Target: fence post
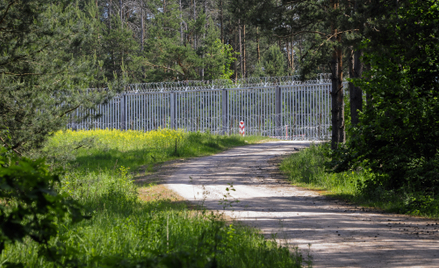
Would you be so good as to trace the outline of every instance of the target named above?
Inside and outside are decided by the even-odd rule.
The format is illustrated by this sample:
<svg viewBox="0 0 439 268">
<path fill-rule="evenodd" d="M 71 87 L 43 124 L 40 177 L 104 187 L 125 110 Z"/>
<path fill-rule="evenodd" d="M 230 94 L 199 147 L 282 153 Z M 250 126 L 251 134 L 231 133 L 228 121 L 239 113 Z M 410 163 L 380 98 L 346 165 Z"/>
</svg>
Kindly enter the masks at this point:
<svg viewBox="0 0 439 268">
<path fill-rule="evenodd" d="M 224 88 L 222 91 L 222 122 L 223 128 L 222 135 L 229 134 L 228 125 L 228 90 Z"/>
<path fill-rule="evenodd" d="M 127 130 L 127 96 L 124 92 L 121 101 L 121 118 L 121 130 Z"/>
<path fill-rule="evenodd" d="M 276 86 L 275 89 L 275 136 L 282 136 L 281 116 L 281 112 L 282 106 L 281 108 L 282 103 L 281 96 L 281 88 L 278 86 Z"/>
<path fill-rule="evenodd" d="M 125 111 L 124 103 L 125 93 L 122 93 L 121 97 L 120 95 L 120 108 L 119 115 L 120 119 L 118 129 L 120 130 L 124 130 L 124 109 Z"/>
<path fill-rule="evenodd" d="M 176 93 L 172 92 L 170 94 L 170 122 L 170 127 L 171 129 L 175 129 L 176 128 L 175 119 L 176 108 L 175 103 L 175 94 Z"/>
</svg>

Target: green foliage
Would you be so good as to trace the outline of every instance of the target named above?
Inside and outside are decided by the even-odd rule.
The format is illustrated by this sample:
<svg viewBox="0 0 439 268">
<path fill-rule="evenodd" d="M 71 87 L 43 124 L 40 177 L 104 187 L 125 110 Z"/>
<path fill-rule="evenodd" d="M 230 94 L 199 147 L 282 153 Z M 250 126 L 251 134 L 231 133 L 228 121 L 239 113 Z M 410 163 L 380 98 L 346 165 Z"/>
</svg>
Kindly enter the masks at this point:
<svg viewBox="0 0 439 268">
<path fill-rule="evenodd" d="M 269 35 L 273 39 L 273 35 L 284 40 L 291 38 L 293 47 L 296 54 L 296 63 L 295 70 L 298 70 L 304 80 L 313 79 L 317 73 L 332 73 L 331 60 L 332 62 L 334 49 L 340 48 L 347 51 L 352 50 L 352 46 L 358 45 L 359 41 L 362 37 L 358 28 L 369 18 L 365 18 L 355 11 L 353 7 L 367 5 L 361 1 L 339 0 L 334 2 L 326 1 L 307 0 L 297 1 L 280 1 L 236 0 L 232 5 L 237 6 L 245 6 L 248 15 L 248 21 L 261 28 L 264 33 Z M 347 59 L 342 67 L 347 74 Z M 333 7 L 332 3 L 337 3 L 337 8 Z M 338 35 L 333 32 L 336 28 L 338 32 Z M 349 54 L 345 52 L 345 57 Z"/>
<path fill-rule="evenodd" d="M 283 161 L 280 168 L 288 177 L 293 183 L 308 187 L 329 190 L 331 193 L 343 196 L 346 195 L 356 196 L 359 194 L 359 190 L 362 184 L 366 179 L 371 177 L 370 175 L 363 171 L 336 173 L 331 173 L 325 165 L 326 162 L 330 160 L 328 157 L 328 152 L 330 151 L 329 144 L 324 144 L 322 145 L 312 145 L 308 148 L 301 151 L 290 156 Z"/>
<path fill-rule="evenodd" d="M 200 49 L 205 56 L 202 61 L 205 69 L 204 79 L 230 79 L 233 74 L 233 70 L 231 70 L 231 65 L 236 59 L 235 57 L 237 53 L 235 53 L 230 45 L 221 43 L 221 40 L 218 39 L 218 29 L 216 28 L 212 19 L 210 19 L 208 23 L 209 25 L 206 38 L 203 43 L 203 47 Z"/>
<path fill-rule="evenodd" d="M 261 61 L 259 61 L 256 65 L 254 69 L 254 71 L 252 75 L 254 77 L 264 77 L 266 76 L 265 71 L 265 69 Z"/>
<path fill-rule="evenodd" d="M 81 205 L 72 199 L 66 194 L 60 194 L 57 189 L 60 180 L 58 175 L 53 175 L 49 173 L 49 167 L 45 164 L 43 159 L 32 160 L 25 158 L 18 158 L 13 154 L 8 154 L 3 147 L 0 151 L 0 246 L 0 252 L 3 252 L 6 244 L 13 244 L 17 242 L 23 243 L 26 238 L 30 238 L 38 244 L 43 246 L 43 256 L 52 261 L 59 261 L 55 253 L 63 246 L 49 247 L 51 238 L 56 237 L 58 233 L 60 225 L 67 224 L 69 218 L 72 223 L 76 223 L 84 219 Z"/>
<path fill-rule="evenodd" d="M 112 90 L 87 92 L 86 88 L 96 83 L 103 82 L 99 78 L 97 63 L 92 54 L 82 54 L 81 49 L 83 44 L 94 30 L 94 23 L 88 19 L 69 1 L 53 1 L 49 0 L 39 1 L 9 1 L 1 0 L 0 7 L 2 11 L 0 38 L 2 42 L 0 49 L 0 136 L 1 144 L 21 154 L 35 148 L 40 148 L 50 134 L 64 127 L 69 119 L 71 112 L 75 110 L 88 116 L 96 103 L 100 103 L 112 96 Z"/>
<path fill-rule="evenodd" d="M 430 195 L 439 194 L 439 174 L 438 170 L 439 158 L 439 99 L 439 43 L 436 23 L 439 19 L 439 8 L 434 1 L 412 1 L 402 2 L 396 11 L 389 14 L 378 35 L 363 43 L 368 52 L 364 59 L 371 67 L 365 79 L 355 81 L 356 85 L 362 88 L 370 97 L 358 127 L 351 130 L 354 138 L 349 141 L 346 146 L 335 153 L 332 164 L 336 171 L 361 167 L 370 169 L 378 175 L 365 183 L 364 191 L 372 192 L 379 188 L 386 190 L 402 190 L 413 193 L 420 191 Z"/>
<path fill-rule="evenodd" d="M 286 75 L 286 73 L 285 69 L 286 65 L 285 58 L 280 49 L 278 45 L 272 45 L 268 50 L 263 56 L 262 61 L 264 72 L 267 76 L 271 76 L 273 77 L 278 76 L 282 76 Z"/>
<path fill-rule="evenodd" d="M 230 69 L 231 64 L 235 59 L 233 50 L 230 45 L 224 44 L 219 40 L 219 32 L 212 19 L 207 17 L 205 14 L 200 14 L 197 18 L 189 20 L 187 24 L 187 29 L 184 34 L 190 36 L 190 40 L 183 40 L 181 30 L 180 20 L 179 18 L 182 14 L 176 1 L 167 2 L 165 12 L 157 10 L 154 15 L 149 31 L 150 38 L 146 39 L 143 55 L 142 63 L 146 65 L 144 81 L 190 80 L 213 79 L 229 79 L 233 73 Z M 193 41 L 198 38 L 199 42 Z"/>
<path fill-rule="evenodd" d="M 179 17 L 180 13 L 178 4 L 175 2 L 167 2 L 165 12 L 159 9 L 153 12 L 154 16 L 152 19 L 153 23 L 149 29 L 149 35 L 155 38 L 148 38 L 145 43 L 144 56 L 144 61 L 147 66 L 146 73 L 146 78 L 150 81 L 158 81 L 175 80 L 194 79 L 198 76 L 195 67 L 200 65 L 201 61 L 196 52 L 190 45 L 182 42 L 179 31 L 180 30 Z M 195 31 L 199 32 L 202 28 L 200 28 L 201 19 L 197 21 L 191 21 L 191 32 Z"/>
<path fill-rule="evenodd" d="M 295 185 L 315 189 L 324 190 L 327 194 L 365 206 L 377 207 L 392 212 L 421 216 L 425 216 L 435 218 L 439 218 L 439 197 L 422 191 L 415 192 L 411 189 L 387 190 L 380 186 L 366 190 L 365 187 L 369 187 L 370 181 L 380 181 L 379 175 L 372 173 L 370 169 L 367 170 L 363 168 L 353 171 L 347 171 L 335 173 L 327 167 L 326 163 L 331 160 L 330 155 L 329 143 L 324 145 L 314 146 L 291 155 L 281 163 L 281 169 Z"/>
</svg>

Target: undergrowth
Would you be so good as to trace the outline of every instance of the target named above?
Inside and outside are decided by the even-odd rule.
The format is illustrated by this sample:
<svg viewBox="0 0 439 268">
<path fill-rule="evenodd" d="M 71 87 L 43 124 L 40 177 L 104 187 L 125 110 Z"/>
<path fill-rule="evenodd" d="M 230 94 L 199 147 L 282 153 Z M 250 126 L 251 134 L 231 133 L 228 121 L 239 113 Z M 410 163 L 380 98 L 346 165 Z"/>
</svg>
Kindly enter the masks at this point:
<svg viewBox="0 0 439 268">
<path fill-rule="evenodd" d="M 285 173 L 294 185 L 317 190 L 324 190 L 329 195 L 356 203 L 363 206 L 379 208 L 391 212 L 435 218 L 439 218 L 439 197 L 421 192 L 414 192 L 408 188 L 404 188 L 397 191 L 386 191 L 382 188 L 378 187 L 371 191 L 364 187 L 364 183 L 368 180 L 374 180 L 376 175 L 367 170 L 359 168 L 360 169 L 337 173 L 333 173 L 325 166 L 325 162 L 329 162 L 329 144 L 324 144 L 320 145 L 312 145 L 308 148 L 292 155 L 283 160 L 280 168 Z"/>
<path fill-rule="evenodd" d="M 50 263 L 38 255 L 39 248 L 37 244 L 29 240 L 12 245 L 7 245 L 0 258 L 0 266 L 7 262 L 22 262 L 28 267 L 213 267 L 301 267 L 305 260 L 298 251 L 279 246 L 274 240 L 267 240 L 255 230 L 233 223 L 227 223 L 219 216 L 204 210 L 192 210 L 183 202 L 177 200 L 158 198 L 143 202 L 138 193 L 139 186 L 133 183 L 133 171 L 142 166 L 179 157 L 188 157 L 209 154 L 231 147 L 258 141 L 262 137 L 223 137 L 199 133 L 185 133 L 177 131 L 161 130 L 154 133 L 115 132 L 105 131 L 75 132 L 57 133 L 48 144 L 47 151 L 57 151 L 62 159 L 69 159 L 64 165 L 68 170 L 63 176 L 60 192 L 66 193 L 83 204 L 92 216 L 90 220 L 84 221 L 74 225 L 59 221 L 59 235 L 49 243 L 58 249 L 61 256 L 61 264 Z M 70 152 L 71 146 L 77 146 L 78 142 L 91 137 L 95 140 L 82 148 Z M 64 151 L 73 154 L 67 157 L 62 156 Z"/>
</svg>

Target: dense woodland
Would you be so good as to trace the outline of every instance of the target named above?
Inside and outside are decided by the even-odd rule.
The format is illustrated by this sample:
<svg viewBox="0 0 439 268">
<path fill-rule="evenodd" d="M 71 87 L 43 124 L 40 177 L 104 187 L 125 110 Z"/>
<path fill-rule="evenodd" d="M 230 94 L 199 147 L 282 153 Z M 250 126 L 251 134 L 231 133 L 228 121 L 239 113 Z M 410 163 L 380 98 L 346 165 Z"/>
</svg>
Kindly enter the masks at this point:
<svg viewBox="0 0 439 268">
<path fill-rule="evenodd" d="M 86 14 L 96 18 L 95 22 L 98 29 L 85 48 L 91 53 L 96 53 L 97 59 L 102 61 L 106 76 L 111 79 L 114 73 L 121 75 L 124 71 L 130 82 L 153 82 L 187 80 L 205 80 L 223 78 L 239 78 L 253 76 L 281 76 L 295 74 L 299 64 L 295 63 L 306 50 L 305 40 L 277 35 L 251 23 L 247 17 L 245 3 L 242 7 L 236 6 L 236 1 L 222 0 L 188 0 L 144 1 L 111 0 L 107 1 L 78 1 L 79 9 Z"/>
<path fill-rule="evenodd" d="M 46 199 L 46 189 L 52 189 L 58 178 L 42 167 L 44 160 L 30 160 L 26 157 L 39 158 L 49 137 L 65 127 L 67 118 L 74 111 L 91 111 L 97 104 L 106 102 L 123 89 L 126 83 L 222 79 L 270 76 L 300 75 L 301 79 L 311 79 L 320 73 L 330 73 L 332 77 L 332 141 L 327 168 L 332 172 L 367 171 L 373 174 L 360 188 L 362 193 L 380 196 L 385 193 L 420 196 L 419 206 L 428 207 L 436 202 L 439 191 L 439 14 L 439 0 L 265 0 L 80 0 L 76 1 L 30 0 L 0 0 L 0 110 L 1 220 L 0 251 L 7 241 L 18 241 L 27 236 L 44 245 L 56 232 L 56 215 L 70 215 L 74 221 L 82 219 L 80 204 L 62 196 Z M 20 191 L 17 211 L 3 205 L 3 199 L 14 198 L 14 191 Z M 21 222 L 34 213 L 30 204 L 47 216 L 43 222 L 37 216 L 25 226 Z M 11 235 L 6 231 L 12 226 L 21 230 Z M 343 89 L 342 82 L 348 78 L 349 90 Z"/>
</svg>

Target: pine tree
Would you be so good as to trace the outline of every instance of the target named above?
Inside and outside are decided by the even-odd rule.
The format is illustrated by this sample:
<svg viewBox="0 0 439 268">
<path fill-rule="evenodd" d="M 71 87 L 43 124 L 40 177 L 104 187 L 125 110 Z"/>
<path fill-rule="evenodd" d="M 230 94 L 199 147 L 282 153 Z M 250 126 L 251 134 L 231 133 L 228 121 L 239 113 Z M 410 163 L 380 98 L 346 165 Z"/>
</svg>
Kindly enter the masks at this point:
<svg viewBox="0 0 439 268">
<path fill-rule="evenodd" d="M 267 52 L 263 54 L 262 61 L 264 69 L 264 73 L 268 76 L 273 76 L 271 77 L 279 76 L 283 76 L 286 74 L 285 69 L 286 64 L 284 55 L 282 53 L 278 45 L 272 45 Z"/>
<path fill-rule="evenodd" d="M 98 73 L 93 55 L 84 55 L 81 51 L 82 46 L 88 37 L 92 36 L 94 23 L 87 18 L 69 1 L 53 1 L 49 0 L 39 1 L 8 1 L 2 0 L 0 6 L 2 12 L 0 24 L 0 37 L 2 44 L 0 48 L 0 122 L 0 139 L 3 146 L 21 154 L 33 148 L 38 148 L 42 146 L 47 137 L 65 126 L 73 111 L 88 117 L 87 111 L 93 108 L 95 104 L 103 101 L 110 96 L 109 92 L 86 91 L 89 86 L 98 83 L 96 77 Z"/>
<path fill-rule="evenodd" d="M 231 46 L 227 44 L 223 44 L 218 37 L 219 32 L 216 28 L 212 19 L 208 21 L 209 26 L 206 38 L 203 40 L 203 44 L 202 49 L 206 56 L 203 60 L 203 64 L 206 68 L 205 79 L 230 79 L 233 73 L 231 69 L 231 65 L 236 58 L 234 58 L 235 54 Z"/>
</svg>

